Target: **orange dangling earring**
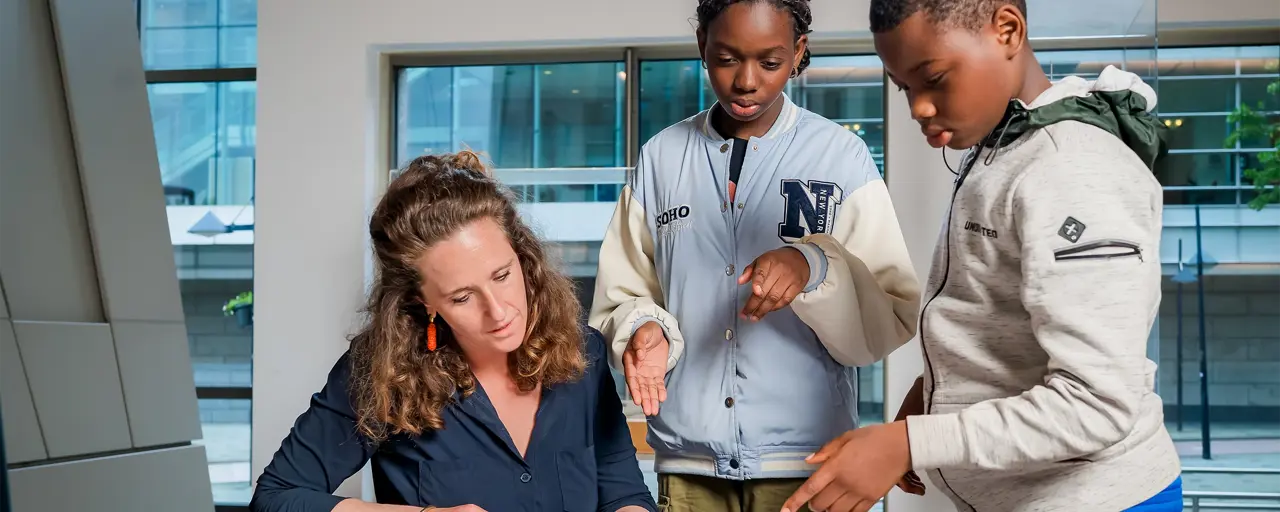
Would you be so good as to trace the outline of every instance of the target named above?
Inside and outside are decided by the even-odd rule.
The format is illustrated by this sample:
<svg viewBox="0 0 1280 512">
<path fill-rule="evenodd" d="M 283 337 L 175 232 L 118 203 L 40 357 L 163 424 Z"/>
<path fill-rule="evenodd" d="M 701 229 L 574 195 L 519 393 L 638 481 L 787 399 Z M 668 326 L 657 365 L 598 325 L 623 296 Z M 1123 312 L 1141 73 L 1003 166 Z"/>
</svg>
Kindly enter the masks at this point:
<svg viewBox="0 0 1280 512">
<path fill-rule="evenodd" d="M 435 351 L 437 347 L 437 329 L 434 321 L 436 314 L 434 312 L 429 314 L 429 324 L 427 328 L 427 345 L 428 351 Z"/>
</svg>

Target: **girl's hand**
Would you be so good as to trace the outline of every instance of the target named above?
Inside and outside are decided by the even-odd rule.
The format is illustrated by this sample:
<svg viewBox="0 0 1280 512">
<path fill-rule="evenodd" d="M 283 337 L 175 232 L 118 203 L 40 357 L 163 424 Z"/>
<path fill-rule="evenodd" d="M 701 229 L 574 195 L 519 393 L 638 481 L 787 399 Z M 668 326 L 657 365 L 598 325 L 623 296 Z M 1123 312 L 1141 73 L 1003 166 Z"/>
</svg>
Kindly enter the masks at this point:
<svg viewBox="0 0 1280 512">
<path fill-rule="evenodd" d="M 757 321 L 766 314 L 786 307 L 802 292 L 810 277 L 809 265 L 803 254 L 797 249 L 790 247 L 782 247 L 764 253 L 744 269 L 738 280 L 739 286 L 751 282 L 752 294 L 740 314 L 742 318 Z"/>
</svg>

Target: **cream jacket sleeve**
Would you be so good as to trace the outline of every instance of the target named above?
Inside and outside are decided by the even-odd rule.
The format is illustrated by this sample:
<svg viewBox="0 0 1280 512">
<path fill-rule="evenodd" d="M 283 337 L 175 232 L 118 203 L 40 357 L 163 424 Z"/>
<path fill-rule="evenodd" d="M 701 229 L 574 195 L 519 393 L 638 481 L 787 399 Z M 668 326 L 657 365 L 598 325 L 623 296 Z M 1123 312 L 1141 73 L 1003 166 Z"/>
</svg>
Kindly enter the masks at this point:
<svg viewBox="0 0 1280 512">
<path fill-rule="evenodd" d="M 684 342 L 675 317 L 664 309 L 665 300 L 654 263 L 654 242 L 648 226 L 642 202 L 636 198 L 638 180 L 633 180 L 621 190 L 615 211 L 601 245 L 595 291 L 588 323 L 603 333 L 609 345 L 610 364 L 617 370 L 622 370 L 622 356 L 634 331 L 646 322 L 658 322 L 670 344 L 667 371 L 674 368 L 684 348 Z M 642 156 L 638 168 L 645 166 Z"/>
<path fill-rule="evenodd" d="M 867 366 L 881 359 L 914 337 L 918 319 L 921 292 L 884 180 L 875 179 L 847 195 L 838 211 L 833 232 L 806 236 L 792 246 L 804 253 L 812 274 L 805 290 L 790 304 L 797 316 L 809 326 L 836 361 L 847 366 Z"/>
</svg>

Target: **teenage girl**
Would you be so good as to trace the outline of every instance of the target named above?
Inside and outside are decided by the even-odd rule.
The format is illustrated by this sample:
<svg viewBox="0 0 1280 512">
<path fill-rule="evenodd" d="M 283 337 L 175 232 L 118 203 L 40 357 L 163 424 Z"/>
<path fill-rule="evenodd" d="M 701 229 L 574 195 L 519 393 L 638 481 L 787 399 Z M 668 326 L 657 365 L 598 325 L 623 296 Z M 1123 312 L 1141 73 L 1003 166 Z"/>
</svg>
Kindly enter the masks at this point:
<svg viewBox="0 0 1280 512">
<path fill-rule="evenodd" d="M 796 105 L 782 90 L 809 65 L 808 36 L 812 16 L 806 0 L 701 0 L 697 9 L 699 51 L 718 104 L 662 131 L 642 147 L 636 169 L 624 188 L 602 246 L 591 322 L 609 339 L 612 363 L 625 374 L 631 396 L 649 418 L 648 442 L 656 452 L 660 506 L 670 511 L 776 511 L 814 469 L 804 458 L 836 435 L 857 425 L 856 369 L 881 359 L 913 336 L 920 293 L 889 196 L 865 143 L 846 129 Z"/>
</svg>

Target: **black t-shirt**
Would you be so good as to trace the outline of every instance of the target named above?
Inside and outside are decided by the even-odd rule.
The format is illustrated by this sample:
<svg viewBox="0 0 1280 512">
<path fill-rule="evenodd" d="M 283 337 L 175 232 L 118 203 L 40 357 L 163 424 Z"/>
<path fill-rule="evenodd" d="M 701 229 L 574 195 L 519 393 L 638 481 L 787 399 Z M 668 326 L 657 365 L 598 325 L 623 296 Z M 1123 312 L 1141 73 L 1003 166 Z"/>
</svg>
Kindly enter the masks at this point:
<svg viewBox="0 0 1280 512">
<path fill-rule="evenodd" d="M 737 138 L 733 138 L 731 159 L 729 171 L 729 193 L 730 201 L 734 201 L 736 193 L 736 185 L 739 179 L 745 156 L 748 140 Z"/>
</svg>

